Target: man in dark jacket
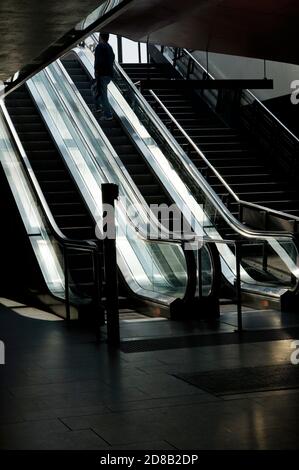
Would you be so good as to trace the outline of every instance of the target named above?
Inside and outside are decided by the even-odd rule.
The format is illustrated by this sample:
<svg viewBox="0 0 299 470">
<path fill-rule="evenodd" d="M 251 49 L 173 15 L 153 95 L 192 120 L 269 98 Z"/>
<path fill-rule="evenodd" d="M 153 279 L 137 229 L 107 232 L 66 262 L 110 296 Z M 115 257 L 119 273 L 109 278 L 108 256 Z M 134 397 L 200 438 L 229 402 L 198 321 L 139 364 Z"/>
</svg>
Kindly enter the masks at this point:
<svg viewBox="0 0 299 470">
<path fill-rule="evenodd" d="M 99 43 L 95 50 L 95 62 L 94 66 L 95 70 L 95 77 L 97 81 L 98 95 L 96 102 L 96 111 L 103 111 L 104 120 L 111 120 L 112 118 L 111 106 L 110 105 L 107 94 L 107 87 L 111 80 L 113 76 L 113 67 L 115 56 L 112 47 L 108 44 L 109 38 L 109 33 L 101 33 Z"/>
</svg>

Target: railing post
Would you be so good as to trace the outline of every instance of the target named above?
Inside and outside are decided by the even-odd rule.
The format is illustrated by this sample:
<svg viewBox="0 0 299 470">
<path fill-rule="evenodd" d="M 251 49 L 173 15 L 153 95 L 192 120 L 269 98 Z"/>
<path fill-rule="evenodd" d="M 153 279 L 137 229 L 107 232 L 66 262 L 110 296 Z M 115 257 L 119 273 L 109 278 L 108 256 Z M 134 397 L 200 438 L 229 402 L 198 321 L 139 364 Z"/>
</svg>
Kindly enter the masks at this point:
<svg viewBox="0 0 299 470">
<path fill-rule="evenodd" d="M 198 275 L 198 295 L 200 300 L 202 300 L 203 294 L 203 292 L 202 287 L 203 289 L 202 282 L 202 245 L 197 251 L 197 261 L 198 267 L 197 265 Z"/>
<path fill-rule="evenodd" d="M 138 44 L 138 57 L 139 65 L 142 61 L 141 52 L 141 45 L 139 41 Z"/>
<path fill-rule="evenodd" d="M 264 241 L 263 246 L 262 244 L 263 249 L 262 247 L 263 252 L 262 259 L 263 270 L 266 271 L 267 271 L 268 267 L 268 250 L 267 241 Z M 268 213 L 265 211 L 262 212 L 262 213 L 264 221 L 264 231 L 267 231 L 268 221 Z"/>
<path fill-rule="evenodd" d="M 123 62 L 123 54 L 122 41 L 122 37 L 118 35 L 117 38 L 117 48 L 118 58 L 118 62 L 121 63 Z"/>
<path fill-rule="evenodd" d="M 197 265 L 196 254 L 194 250 L 189 248 L 187 243 L 182 242 L 182 249 L 184 253 L 185 257 L 186 265 L 186 269 L 188 276 L 186 289 L 184 297 L 186 301 L 194 300 L 196 294 L 197 274 Z"/>
<path fill-rule="evenodd" d="M 239 218 L 240 222 L 243 223 L 243 204 L 239 202 L 238 206 Z"/>
<path fill-rule="evenodd" d="M 242 245 L 241 241 L 236 241 L 235 244 L 235 252 L 236 274 L 236 294 L 237 312 L 237 316 L 238 324 L 237 328 L 238 332 L 242 332 L 243 328 L 242 313 L 242 308 L 241 287 L 241 277 L 240 273 L 241 267 L 241 251 Z"/>
<path fill-rule="evenodd" d="M 99 341 L 101 334 L 101 326 L 105 325 L 105 320 L 104 309 L 101 301 L 102 299 L 102 277 L 100 273 L 99 252 L 94 250 L 92 253 L 93 264 L 94 284 L 94 288 L 95 310 L 96 310 L 95 315 L 95 322 L 96 336 Z"/>
<path fill-rule="evenodd" d="M 104 210 L 103 221 L 107 223 L 107 236 L 104 237 L 104 260 L 105 270 L 106 292 L 107 333 L 107 339 L 108 343 L 118 348 L 120 341 L 119 313 L 118 300 L 118 273 L 117 264 L 116 241 L 115 207 L 115 201 L 118 197 L 118 185 L 108 183 L 101 186 L 102 192 L 102 201 Z M 103 227 L 103 234 L 105 234 L 105 227 Z M 105 206 L 107 210 L 105 212 Z"/>
<path fill-rule="evenodd" d="M 68 262 L 68 258 L 67 245 L 63 247 L 64 267 L 65 287 L 65 303 L 66 315 L 66 319 L 69 324 L 70 321 L 70 307 L 69 288 L 69 275 Z"/>
</svg>

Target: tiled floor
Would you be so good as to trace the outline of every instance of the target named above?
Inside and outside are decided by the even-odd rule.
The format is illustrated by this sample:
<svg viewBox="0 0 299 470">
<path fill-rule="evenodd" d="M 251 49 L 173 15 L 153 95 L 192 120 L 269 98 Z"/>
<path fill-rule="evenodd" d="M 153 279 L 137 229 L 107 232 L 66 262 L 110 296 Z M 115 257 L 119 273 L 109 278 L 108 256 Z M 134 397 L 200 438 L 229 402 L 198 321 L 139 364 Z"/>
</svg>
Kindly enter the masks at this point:
<svg viewBox="0 0 299 470">
<path fill-rule="evenodd" d="M 6 364 L 0 367 L 0 449 L 163 449 L 283 449 L 298 448 L 299 390 L 269 391 L 217 397 L 174 377 L 177 372 L 192 372 L 289 363 L 292 339 L 284 340 L 199 347 L 135 353 L 125 353 L 108 349 L 105 342 L 97 344 L 92 333 L 74 326 L 69 329 L 63 321 L 49 321 L 56 319 L 34 313 L 34 317 L 20 315 L 22 306 L 0 306 L 0 339 L 5 342 Z M 202 324 L 188 324 L 153 320 L 147 321 L 132 315 L 133 322 L 125 321 L 121 323 L 122 337 L 129 338 L 161 337 L 206 333 L 210 331 L 207 327 L 202 331 Z M 299 324 L 296 316 L 284 316 L 274 312 L 255 312 L 247 311 L 244 323 L 247 328 L 290 328 Z M 236 314 L 227 308 L 218 329 L 221 334 L 234 331 L 236 322 Z"/>
</svg>

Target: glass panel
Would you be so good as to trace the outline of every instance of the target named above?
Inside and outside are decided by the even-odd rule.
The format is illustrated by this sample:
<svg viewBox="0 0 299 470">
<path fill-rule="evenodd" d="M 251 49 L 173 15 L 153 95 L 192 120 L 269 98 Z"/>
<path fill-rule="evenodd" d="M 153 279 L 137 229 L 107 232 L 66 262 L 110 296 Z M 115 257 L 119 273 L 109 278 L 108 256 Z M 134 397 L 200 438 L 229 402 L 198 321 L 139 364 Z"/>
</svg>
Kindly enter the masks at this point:
<svg viewBox="0 0 299 470">
<path fill-rule="evenodd" d="M 151 297 L 156 293 L 155 297 L 165 302 L 171 301 L 172 296 L 183 296 L 186 286 L 186 268 L 184 262 L 184 256 L 179 245 L 170 242 L 168 246 L 158 246 L 154 243 L 145 242 L 138 234 L 129 221 L 127 214 L 127 207 L 137 208 L 138 216 L 137 226 L 147 226 L 148 217 L 146 208 L 138 198 L 138 194 L 132 188 L 130 180 L 125 177 L 110 146 L 94 118 L 82 101 L 78 100 L 70 83 L 66 80 L 57 64 L 53 64 L 30 80 L 29 87 L 61 151 L 66 163 L 73 175 L 82 194 L 90 208 L 96 223 L 101 227 L 102 214 L 101 193 L 101 184 L 108 182 L 119 184 L 120 188 L 120 199 L 116 213 L 118 230 L 117 245 L 120 267 L 131 288 L 139 293 Z"/>
<path fill-rule="evenodd" d="M 23 165 L 20 159 L 22 158 L 15 146 L 11 137 L 4 118 L 7 114 L 3 103 L 1 103 L 0 122 L 0 160 L 20 214 L 37 260 L 46 283 L 50 291 L 58 296 L 63 295 L 64 289 L 64 276 L 61 261 L 61 253 L 47 225 L 42 208 L 38 204 L 37 199 L 31 187 L 31 183 L 28 179 Z"/>
<path fill-rule="evenodd" d="M 160 149 L 171 163 L 176 171 L 184 177 L 193 188 L 193 194 L 201 208 L 193 211 L 194 215 L 203 229 L 204 235 L 216 240 L 228 240 L 227 244 L 220 243 L 217 245 L 220 253 L 223 272 L 230 283 L 234 283 L 235 269 L 234 243 L 229 242 L 244 237 L 244 242 L 241 273 L 243 283 L 249 284 L 251 289 L 258 291 L 260 286 L 263 290 L 264 283 L 275 286 L 292 288 L 298 282 L 297 253 L 296 245 L 290 236 L 279 235 L 272 237 L 250 230 L 238 223 L 234 217 L 230 215 L 230 211 L 236 212 L 238 208 L 237 204 L 230 196 L 228 188 L 223 184 L 223 202 L 218 198 L 207 182 L 214 181 L 216 177 L 200 153 L 198 157 L 197 167 L 189 160 L 186 154 L 173 138 L 162 122 L 149 106 L 143 97 L 117 63 L 115 73 L 115 83 L 122 92 L 124 97 L 147 130 L 157 143 Z M 175 125 L 171 129 L 175 136 L 183 136 L 178 129 L 174 132 Z"/>
</svg>

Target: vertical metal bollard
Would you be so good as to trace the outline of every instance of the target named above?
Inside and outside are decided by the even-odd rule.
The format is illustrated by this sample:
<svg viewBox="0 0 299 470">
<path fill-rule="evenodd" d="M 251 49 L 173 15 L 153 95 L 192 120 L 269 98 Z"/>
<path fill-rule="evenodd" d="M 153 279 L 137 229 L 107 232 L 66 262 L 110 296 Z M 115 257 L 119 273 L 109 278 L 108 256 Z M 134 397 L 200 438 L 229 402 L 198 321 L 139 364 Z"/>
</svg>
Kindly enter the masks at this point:
<svg viewBox="0 0 299 470">
<path fill-rule="evenodd" d="M 68 255 L 67 248 L 65 245 L 63 249 L 64 265 L 65 287 L 65 300 L 66 318 L 67 324 L 70 325 L 70 316 L 71 318 L 70 310 L 70 306 L 69 287 L 69 274 L 68 259 Z"/>
<path fill-rule="evenodd" d="M 235 248 L 236 270 L 236 294 L 237 308 L 238 328 L 238 332 L 243 332 L 242 315 L 242 310 L 241 289 L 241 277 L 240 273 L 241 263 L 241 246 L 242 246 L 241 242 L 235 242 Z"/>
<path fill-rule="evenodd" d="M 197 251 L 197 257 L 198 267 L 197 265 L 198 273 L 198 295 L 200 300 L 202 300 L 203 295 L 202 276 L 202 247 L 199 247 Z"/>
<path fill-rule="evenodd" d="M 100 273 L 99 256 L 98 251 L 93 251 L 92 254 L 93 269 L 94 279 L 94 297 L 95 309 L 96 309 L 94 318 L 95 330 L 96 338 L 99 342 L 101 338 L 101 328 L 105 323 L 105 313 L 104 308 L 102 304 L 102 284 L 103 280 Z"/>
<path fill-rule="evenodd" d="M 110 236 L 106 236 L 103 241 L 104 251 L 105 278 L 106 282 L 106 301 L 107 323 L 107 329 L 108 343 L 118 348 L 120 341 L 119 314 L 118 303 L 118 274 L 117 265 L 116 242 L 115 208 L 115 201 L 118 197 L 118 185 L 108 183 L 101 186 L 102 192 L 102 201 L 105 212 L 105 205 L 108 209 L 107 214 L 103 214 L 103 218 L 107 223 L 107 227 Z M 103 227 L 103 233 L 105 233 L 105 227 Z"/>
</svg>

